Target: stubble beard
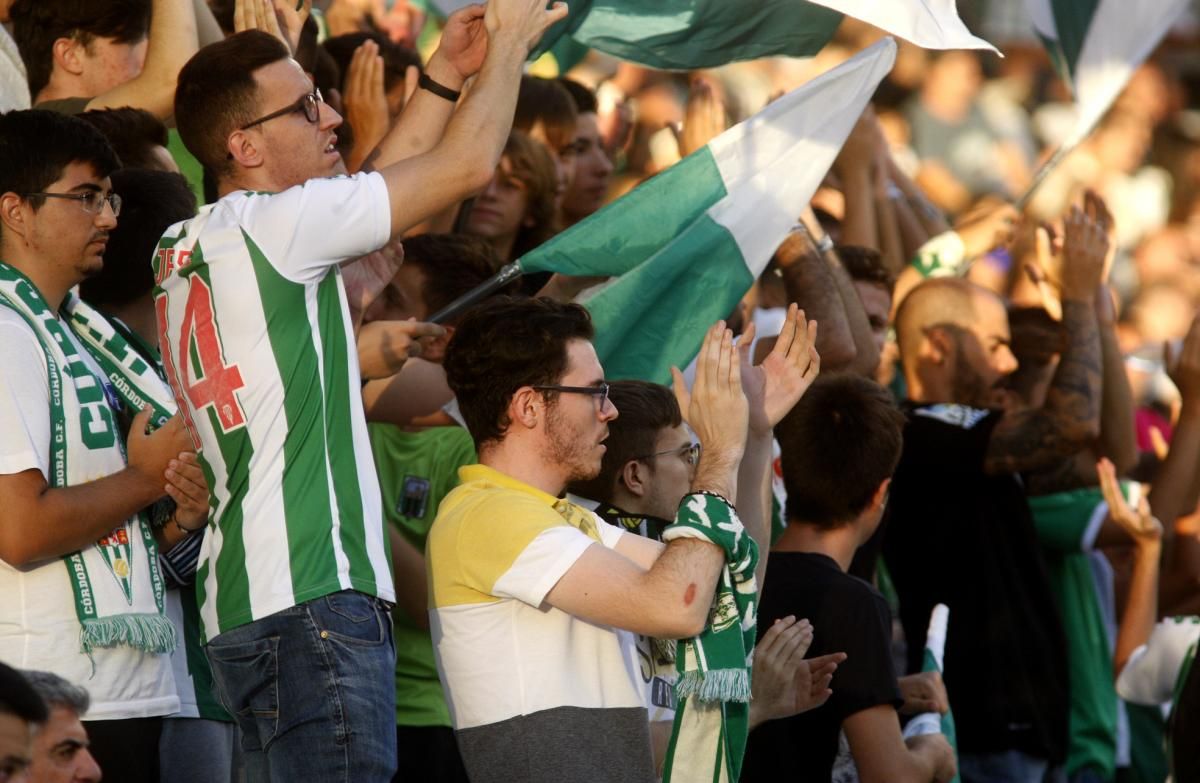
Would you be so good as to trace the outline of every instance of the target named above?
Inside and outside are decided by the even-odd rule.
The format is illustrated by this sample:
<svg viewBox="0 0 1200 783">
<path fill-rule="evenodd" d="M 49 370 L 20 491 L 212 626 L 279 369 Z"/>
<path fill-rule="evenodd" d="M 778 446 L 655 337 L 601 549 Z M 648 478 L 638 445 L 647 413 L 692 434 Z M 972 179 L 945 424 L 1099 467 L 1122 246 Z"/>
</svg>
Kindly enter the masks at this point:
<svg viewBox="0 0 1200 783">
<path fill-rule="evenodd" d="M 600 460 L 593 460 L 589 454 L 592 450 L 584 433 L 569 424 L 554 404 L 549 410 L 546 422 L 547 443 L 545 456 L 549 464 L 561 466 L 568 472 L 566 483 L 589 480 L 596 477 L 600 470 Z"/>
</svg>

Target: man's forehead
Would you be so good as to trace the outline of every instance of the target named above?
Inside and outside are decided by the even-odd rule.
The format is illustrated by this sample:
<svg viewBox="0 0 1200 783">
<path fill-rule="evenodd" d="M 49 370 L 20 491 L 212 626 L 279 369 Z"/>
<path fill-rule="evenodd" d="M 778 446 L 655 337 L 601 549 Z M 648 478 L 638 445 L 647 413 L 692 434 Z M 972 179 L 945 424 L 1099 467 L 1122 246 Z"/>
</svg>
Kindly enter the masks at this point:
<svg viewBox="0 0 1200 783">
<path fill-rule="evenodd" d="M 604 372 L 593 345 L 589 340 L 574 338 L 567 343 L 567 366 L 565 375 L 590 382 L 594 380 L 603 380 Z"/>
<path fill-rule="evenodd" d="M 286 58 L 268 64 L 255 70 L 253 75 L 260 93 L 267 95 L 278 93 L 282 93 L 286 96 L 299 97 L 302 93 L 313 91 L 313 83 L 298 62 L 291 58 Z"/>
<path fill-rule="evenodd" d="M 71 190 L 82 187 L 98 188 L 105 191 L 112 190 L 110 177 L 100 177 L 92 163 L 87 161 L 75 161 L 70 163 L 60 172 L 60 177 L 52 184 L 64 190 Z"/>
</svg>

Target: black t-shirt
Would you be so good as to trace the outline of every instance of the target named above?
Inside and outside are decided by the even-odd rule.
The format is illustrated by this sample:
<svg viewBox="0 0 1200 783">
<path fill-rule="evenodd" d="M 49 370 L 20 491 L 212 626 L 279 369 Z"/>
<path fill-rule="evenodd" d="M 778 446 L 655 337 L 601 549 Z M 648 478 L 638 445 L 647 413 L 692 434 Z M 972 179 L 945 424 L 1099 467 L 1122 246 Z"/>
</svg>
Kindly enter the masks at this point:
<svg viewBox="0 0 1200 783">
<path fill-rule="evenodd" d="M 989 476 L 983 470 L 990 435 L 1002 413 L 956 405 L 915 406 L 907 402 L 903 452 L 891 486 L 886 534 L 883 543 L 884 559 L 897 592 L 908 649 L 908 671 L 919 671 L 931 609 L 939 602 L 950 608 L 943 676 L 956 722 L 959 751 L 970 753 L 991 753 L 1015 749 L 1056 762 L 1065 758 L 1068 726 L 1066 643 L 1022 486 L 1016 474 Z"/>
<path fill-rule="evenodd" d="M 838 736 L 844 719 L 858 712 L 884 703 L 897 707 L 902 703 L 890 654 L 891 616 L 885 600 L 870 584 L 842 572 L 835 561 L 825 555 L 812 553 L 771 552 L 767 571 L 771 574 L 762 594 L 758 615 L 759 640 L 777 619 L 792 615 L 799 619 L 807 618 L 813 624 L 814 636 L 807 658 L 844 651 L 848 656 L 835 673 L 831 685 L 833 694 L 823 706 L 790 718 L 766 722 L 750 733 L 740 780 L 744 783 L 759 781 L 829 781 L 837 750 Z"/>
</svg>

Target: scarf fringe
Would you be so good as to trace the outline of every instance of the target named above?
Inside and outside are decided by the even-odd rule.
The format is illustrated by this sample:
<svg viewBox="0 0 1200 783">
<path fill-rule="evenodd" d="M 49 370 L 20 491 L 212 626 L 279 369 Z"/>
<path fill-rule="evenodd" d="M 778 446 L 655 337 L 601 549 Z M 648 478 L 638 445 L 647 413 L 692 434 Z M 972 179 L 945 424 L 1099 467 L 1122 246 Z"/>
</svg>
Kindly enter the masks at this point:
<svg viewBox="0 0 1200 783">
<path fill-rule="evenodd" d="M 82 620 L 81 626 L 81 649 L 90 656 L 95 648 L 109 648 L 121 645 L 129 646 L 146 652 L 167 654 L 173 652 L 178 642 L 175 628 L 168 618 L 162 615 L 141 613 L 116 615 Z"/>
<path fill-rule="evenodd" d="M 734 669 L 712 669 L 707 671 L 691 670 L 684 672 L 679 678 L 676 685 L 676 692 L 678 697 L 694 697 L 703 702 L 750 702 L 751 688 L 749 672 L 744 667 Z"/>
</svg>

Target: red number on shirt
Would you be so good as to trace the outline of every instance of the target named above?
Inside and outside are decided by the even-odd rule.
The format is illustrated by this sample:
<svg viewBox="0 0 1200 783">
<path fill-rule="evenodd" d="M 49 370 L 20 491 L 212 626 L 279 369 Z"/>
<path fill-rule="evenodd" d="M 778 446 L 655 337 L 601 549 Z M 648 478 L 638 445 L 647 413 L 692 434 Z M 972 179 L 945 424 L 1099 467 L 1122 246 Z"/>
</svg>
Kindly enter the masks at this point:
<svg viewBox="0 0 1200 783">
<path fill-rule="evenodd" d="M 159 343 L 163 365 L 168 381 L 179 404 L 178 411 L 190 435 L 195 450 L 199 451 L 201 447 L 201 442 L 183 395 L 168 337 L 167 311 L 167 297 L 164 293 L 155 298 L 155 304 Z"/>
<path fill-rule="evenodd" d="M 189 282 L 189 289 L 175 362 L 171 362 L 164 353 L 164 362 L 168 368 L 169 376 L 178 396 L 185 398 L 196 411 L 211 406 L 216 414 L 221 430 L 226 433 L 245 425 L 246 418 L 236 392 L 245 386 L 238 365 L 226 363 L 214 320 L 211 289 L 199 275 L 192 275 Z M 160 297 L 159 325 L 165 330 L 166 316 L 165 297 Z M 199 363 L 193 361 L 192 345 Z M 176 365 L 182 369 L 182 373 L 176 373 Z M 167 344 L 164 333 L 163 346 Z M 195 370 L 196 380 L 192 379 Z"/>
</svg>

